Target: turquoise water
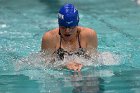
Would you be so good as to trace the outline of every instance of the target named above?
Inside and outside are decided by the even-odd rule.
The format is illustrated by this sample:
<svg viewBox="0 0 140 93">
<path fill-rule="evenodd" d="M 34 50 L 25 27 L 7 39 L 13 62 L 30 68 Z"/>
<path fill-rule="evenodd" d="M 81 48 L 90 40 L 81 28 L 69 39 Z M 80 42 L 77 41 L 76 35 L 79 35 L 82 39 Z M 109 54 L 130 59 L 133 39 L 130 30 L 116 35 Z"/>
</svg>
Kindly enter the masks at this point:
<svg viewBox="0 0 140 93">
<path fill-rule="evenodd" d="M 140 89 L 140 66 L 139 62 L 140 58 L 140 19 L 140 6 L 137 0 L 73 0 L 11 0 L 0 0 L 0 93 L 64 93 L 126 93 L 139 93 Z M 99 63 L 95 63 L 93 67 L 89 65 L 82 69 L 81 73 L 76 73 L 63 69 L 59 69 L 61 70 L 47 68 L 47 67 L 42 61 L 39 55 L 41 40 L 42 35 L 47 31 L 56 27 L 58 27 L 57 22 L 57 12 L 60 6 L 67 2 L 72 3 L 79 9 L 80 17 L 80 25 L 83 26 L 92 28 L 96 30 L 98 37 L 99 46 L 98 47 L 98 51 L 100 52 Z M 87 61 L 88 65 L 91 61 Z"/>
</svg>

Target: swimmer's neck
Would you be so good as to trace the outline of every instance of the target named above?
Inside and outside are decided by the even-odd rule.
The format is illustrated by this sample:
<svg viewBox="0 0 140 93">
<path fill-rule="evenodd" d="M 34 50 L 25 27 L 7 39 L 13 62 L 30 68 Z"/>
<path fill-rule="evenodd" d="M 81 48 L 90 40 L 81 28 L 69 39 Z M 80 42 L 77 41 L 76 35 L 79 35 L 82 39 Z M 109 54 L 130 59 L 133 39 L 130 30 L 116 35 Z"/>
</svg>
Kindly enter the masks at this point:
<svg viewBox="0 0 140 93">
<path fill-rule="evenodd" d="M 75 37 L 77 36 L 73 37 L 69 40 L 68 40 L 64 38 L 63 37 L 62 42 L 64 42 L 66 44 L 75 44 L 77 41 L 77 37 Z"/>
</svg>

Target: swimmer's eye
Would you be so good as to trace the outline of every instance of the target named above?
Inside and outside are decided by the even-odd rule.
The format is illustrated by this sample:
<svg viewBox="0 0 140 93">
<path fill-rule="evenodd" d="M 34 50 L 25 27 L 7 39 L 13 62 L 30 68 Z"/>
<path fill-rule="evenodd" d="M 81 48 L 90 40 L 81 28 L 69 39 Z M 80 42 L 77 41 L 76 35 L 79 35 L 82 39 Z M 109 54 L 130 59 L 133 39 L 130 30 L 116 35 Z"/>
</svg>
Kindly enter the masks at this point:
<svg viewBox="0 0 140 93">
<path fill-rule="evenodd" d="M 69 28 L 70 29 L 74 29 L 75 27 L 76 26 L 68 27 L 60 26 L 60 29 L 65 29 Z"/>
</svg>

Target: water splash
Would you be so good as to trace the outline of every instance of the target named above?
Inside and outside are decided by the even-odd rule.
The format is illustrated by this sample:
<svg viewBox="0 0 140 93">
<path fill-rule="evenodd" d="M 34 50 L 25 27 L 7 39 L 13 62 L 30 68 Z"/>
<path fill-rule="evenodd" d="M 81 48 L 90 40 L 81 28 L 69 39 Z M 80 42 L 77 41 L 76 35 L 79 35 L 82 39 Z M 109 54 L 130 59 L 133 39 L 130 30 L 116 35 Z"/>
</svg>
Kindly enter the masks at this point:
<svg viewBox="0 0 140 93">
<path fill-rule="evenodd" d="M 99 54 L 98 59 L 98 63 L 101 65 L 119 65 L 120 63 L 120 56 L 112 53 L 110 52 L 103 52 Z"/>
<path fill-rule="evenodd" d="M 98 54 L 98 56 L 92 55 L 90 59 L 86 59 L 83 57 L 82 56 L 80 57 L 76 55 L 74 55 L 70 56 L 66 55 L 63 61 L 61 60 L 54 59 L 51 55 L 48 54 L 50 53 L 44 52 L 46 53 L 38 52 L 40 53 L 35 53 L 30 55 L 27 57 L 17 60 L 16 64 L 15 65 L 15 71 L 32 70 L 34 70 L 35 69 L 44 71 L 52 69 L 62 70 L 62 66 L 63 68 L 67 63 L 71 61 L 75 61 L 79 63 L 84 65 L 85 66 L 95 66 L 93 67 L 104 65 L 119 65 L 120 63 L 120 59 L 119 55 L 114 54 L 110 52 L 103 52 Z"/>
<path fill-rule="evenodd" d="M 116 55 L 110 52 L 103 52 L 98 55 L 99 56 L 92 55 L 91 59 L 84 59 L 83 57 L 79 57 L 75 55 L 69 56 L 65 56 L 65 59 L 62 61 L 58 60 L 52 64 L 52 58 L 50 54 L 49 56 L 49 53 L 45 52 L 47 53 L 37 52 L 39 53 L 35 53 L 31 54 L 28 56 L 18 60 L 17 61 L 15 65 L 15 69 L 18 75 L 19 74 L 24 74 L 24 75 L 29 77 L 32 80 L 37 80 L 41 85 L 41 91 L 46 91 L 50 90 L 52 91 L 51 87 L 48 86 L 48 84 L 55 86 L 53 87 L 60 89 L 60 84 L 64 87 L 75 87 L 74 89 L 79 87 L 92 85 L 93 87 L 94 85 L 98 87 L 98 77 L 112 77 L 114 74 L 112 70 L 95 70 L 91 67 L 95 66 L 94 67 L 103 65 L 116 65 L 117 57 L 119 55 Z M 62 69 L 61 66 L 66 64 L 66 63 L 71 60 L 78 60 L 78 62 L 83 64 L 84 66 L 88 68 L 89 69 L 83 70 L 81 71 L 81 75 L 72 75 L 73 72 L 70 71 L 65 69 Z M 85 83 L 83 84 L 79 83 L 81 82 Z M 58 89 L 54 89 L 56 90 Z M 107 63 L 108 61 L 108 64 Z M 87 82 L 89 83 L 86 83 Z"/>
</svg>

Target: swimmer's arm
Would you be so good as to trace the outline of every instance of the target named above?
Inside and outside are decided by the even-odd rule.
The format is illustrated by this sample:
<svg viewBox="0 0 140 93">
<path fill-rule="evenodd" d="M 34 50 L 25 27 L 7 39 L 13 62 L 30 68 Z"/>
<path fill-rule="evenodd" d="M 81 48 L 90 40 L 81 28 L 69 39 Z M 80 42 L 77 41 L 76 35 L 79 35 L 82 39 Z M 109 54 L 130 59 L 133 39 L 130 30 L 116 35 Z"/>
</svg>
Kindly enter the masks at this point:
<svg viewBox="0 0 140 93">
<path fill-rule="evenodd" d="M 54 50 L 55 52 L 55 48 L 54 44 L 55 46 L 54 42 L 51 41 L 54 41 L 51 37 L 50 33 L 46 32 L 43 36 L 42 38 L 41 49 L 42 54 L 43 53 L 45 60 L 45 62 L 49 61 L 47 60 L 48 56 L 45 55 L 47 55 L 51 56 L 51 58 L 50 63 L 54 63 L 55 61 L 55 55 Z"/>
<path fill-rule="evenodd" d="M 97 48 L 98 44 L 97 35 L 95 31 L 91 29 L 89 30 L 91 30 L 89 34 L 88 32 L 88 35 L 87 40 L 88 38 L 87 42 L 88 40 L 87 46 L 87 50 L 86 48 L 87 52 L 87 56 L 88 54 L 89 56 L 93 53 L 97 53 Z"/>
<path fill-rule="evenodd" d="M 93 30 L 92 30 L 89 35 L 88 38 L 87 50 L 88 49 L 97 49 L 98 42 L 97 37 L 97 35 L 95 31 Z"/>
<path fill-rule="evenodd" d="M 51 40 L 49 36 L 49 33 L 46 32 L 43 36 L 42 38 L 41 49 L 43 51 L 44 51 L 49 49 L 51 45 L 49 44 L 51 44 L 50 41 Z"/>
<path fill-rule="evenodd" d="M 53 54 L 54 50 L 55 50 L 55 46 L 54 42 L 51 41 L 54 41 L 50 34 L 50 33 L 47 32 L 43 35 L 42 40 L 41 47 L 41 51 L 45 52 L 46 51 L 52 54 Z"/>
</svg>

